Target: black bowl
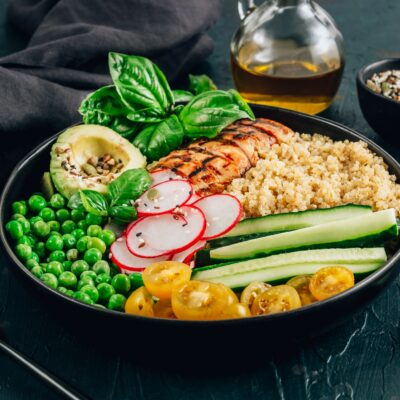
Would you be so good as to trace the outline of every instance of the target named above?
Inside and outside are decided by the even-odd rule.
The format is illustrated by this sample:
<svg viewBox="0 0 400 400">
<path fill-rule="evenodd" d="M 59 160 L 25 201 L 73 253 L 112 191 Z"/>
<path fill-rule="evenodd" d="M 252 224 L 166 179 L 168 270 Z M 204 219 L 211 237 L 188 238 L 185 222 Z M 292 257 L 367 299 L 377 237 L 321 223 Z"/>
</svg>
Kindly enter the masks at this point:
<svg viewBox="0 0 400 400">
<path fill-rule="evenodd" d="M 379 292 L 392 281 L 398 273 L 397 265 L 400 255 L 398 250 L 390 258 L 387 264 L 358 283 L 351 289 L 332 298 L 290 312 L 266 316 L 261 316 L 244 319 L 217 321 L 183 321 L 140 317 L 103 309 L 81 303 L 48 287 L 30 273 L 18 259 L 13 251 L 13 245 L 5 233 L 4 226 L 10 215 L 10 206 L 13 201 L 26 197 L 30 193 L 36 190 L 41 174 L 48 168 L 50 148 L 57 135 L 43 143 L 24 158 L 13 171 L 3 191 L 0 201 L 0 235 L 4 248 L 11 260 L 9 267 L 17 273 L 25 282 L 32 294 L 37 293 L 43 301 L 43 306 L 55 311 L 55 315 L 62 316 L 62 324 L 78 328 L 81 335 L 103 342 L 113 337 L 113 346 L 120 354 L 149 357 L 149 349 L 157 353 L 158 361 L 170 365 L 179 360 L 176 353 L 180 350 L 187 353 L 187 340 L 190 339 L 191 346 L 196 352 L 196 365 L 202 365 L 202 360 L 208 360 L 207 355 L 212 350 L 232 356 L 237 361 L 240 356 L 246 357 L 256 349 L 258 353 L 262 350 L 287 348 L 288 343 L 313 337 L 337 326 L 363 307 Z M 318 132 L 337 140 L 347 139 L 353 141 L 364 140 L 373 151 L 383 158 L 388 165 L 391 173 L 400 179 L 400 166 L 391 156 L 378 146 L 351 129 L 320 117 L 310 116 L 292 111 L 255 105 L 253 108 L 257 116 L 270 118 L 281 122 L 300 132 Z"/>
<path fill-rule="evenodd" d="M 398 127 L 400 123 L 400 102 L 389 98 L 375 92 L 366 85 L 367 80 L 371 78 L 376 73 L 394 69 L 400 70 L 400 58 L 395 59 L 387 59 L 376 62 L 363 67 L 359 72 L 357 76 L 357 87 L 358 97 L 361 109 L 365 118 L 369 124 L 374 130 L 388 141 L 400 146 L 400 134 L 398 134 Z"/>
</svg>

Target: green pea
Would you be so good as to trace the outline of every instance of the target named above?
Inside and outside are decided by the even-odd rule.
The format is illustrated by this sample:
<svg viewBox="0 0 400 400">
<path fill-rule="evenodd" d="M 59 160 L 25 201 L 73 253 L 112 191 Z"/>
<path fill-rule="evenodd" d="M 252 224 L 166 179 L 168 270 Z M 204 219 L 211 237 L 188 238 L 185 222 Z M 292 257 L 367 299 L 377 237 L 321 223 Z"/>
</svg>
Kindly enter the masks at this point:
<svg viewBox="0 0 400 400">
<path fill-rule="evenodd" d="M 33 212 L 38 213 L 44 208 L 47 206 L 47 202 L 43 196 L 39 195 L 34 195 L 30 197 L 28 201 L 29 206 L 32 211 Z"/>
<path fill-rule="evenodd" d="M 23 237 L 18 238 L 16 243 L 19 244 L 25 244 L 31 246 L 33 246 L 35 244 L 32 239 L 31 237 L 23 235 L 25 236 L 21 236 Z"/>
<path fill-rule="evenodd" d="M 70 214 L 68 210 L 63 208 L 58 210 L 57 209 L 56 214 L 57 220 L 61 222 L 61 223 L 69 219 L 70 218 Z"/>
<path fill-rule="evenodd" d="M 42 221 L 44 220 L 40 217 L 38 216 L 34 216 L 30 218 L 29 221 L 32 227 L 36 222 L 40 221 Z"/>
<path fill-rule="evenodd" d="M 73 261 L 67 260 L 66 260 L 62 262 L 63 267 L 65 271 L 69 271 L 71 270 L 72 262 Z"/>
<path fill-rule="evenodd" d="M 94 281 L 96 279 L 97 275 L 94 271 L 90 270 L 86 271 L 84 271 L 81 275 L 81 279 L 85 277 L 89 277 Z"/>
<path fill-rule="evenodd" d="M 50 202 L 51 207 L 52 207 L 55 209 L 59 209 L 65 206 L 65 200 L 64 198 L 61 194 L 55 193 L 57 194 L 52 195 L 49 202 Z"/>
<path fill-rule="evenodd" d="M 31 269 L 31 273 L 38 278 L 40 278 L 44 273 L 44 272 L 41 266 L 35 266 Z"/>
<path fill-rule="evenodd" d="M 58 291 L 63 294 L 66 294 L 68 290 L 68 289 L 62 286 L 60 286 L 57 288 L 57 292 Z M 60 281 L 59 282 L 60 284 Z"/>
<path fill-rule="evenodd" d="M 55 250 L 49 254 L 48 261 L 57 261 L 62 263 L 66 259 L 66 255 L 64 251 L 60 250 Z"/>
<path fill-rule="evenodd" d="M 81 209 L 75 209 L 71 211 L 71 219 L 75 222 L 77 223 L 78 222 L 85 219 L 86 215 L 85 211 Z"/>
<path fill-rule="evenodd" d="M 100 275 L 98 274 L 106 273 L 108 276 L 110 273 L 110 268 L 108 262 L 105 260 L 99 260 L 92 266 L 92 270 L 97 274 Z"/>
<path fill-rule="evenodd" d="M 10 235 L 13 239 L 17 239 L 21 238 L 24 234 L 22 224 L 19 222 L 14 220 L 9 222 L 6 225 L 6 229 Z"/>
<path fill-rule="evenodd" d="M 94 286 L 90 285 L 86 285 L 82 287 L 81 286 L 80 291 L 83 293 L 87 293 L 95 304 L 97 302 L 99 298 L 99 294 L 97 288 Z"/>
<path fill-rule="evenodd" d="M 48 263 L 42 263 L 44 262 L 38 264 L 43 268 L 41 269 L 45 270 L 47 267 Z"/>
<path fill-rule="evenodd" d="M 29 233 L 25 236 L 29 237 L 29 238 L 33 244 L 36 244 L 38 242 L 38 238 L 31 232 Z"/>
<path fill-rule="evenodd" d="M 88 241 L 88 249 L 94 248 L 98 249 L 103 255 L 105 253 L 106 249 L 107 248 L 105 243 L 104 242 L 104 241 L 97 237 L 90 237 Z"/>
<path fill-rule="evenodd" d="M 49 262 L 46 268 L 46 273 L 50 273 L 58 277 L 64 272 L 64 269 L 60 261 L 52 261 L 50 262 Z"/>
<path fill-rule="evenodd" d="M 48 224 L 52 233 L 56 232 L 58 233 L 60 231 L 61 227 L 59 222 L 54 220 L 50 221 L 49 220 Z"/>
<path fill-rule="evenodd" d="M 76 240 L 75 237 L 71 234 L 68 233 L 63 235 L 62 239 L 64 243 L 65 248 L 69 249 L 73 248 L 76 244 Z"/>
<path fill-rule="evenodd" d="M 46 207 L 42 209 L 41 209 L 39 213 L 39 215 L 46 223 L 55 219 L 55 213 L 53 209 Z"/>
<path fill-rule="evenodd" d="M 32 253 L 32 249 L 31 246 L 24 244 L 19 244 L 15 247 L 15 251 L 18 257 L 23 260 L 27 260 L 27 259 L 31 258 Z"/>
<path fill-rule="evenodd" d="M 35 267 L 39 267 L 40 268 L 38 261 L 34 260 L 36 259 L 31 258 L 27 260 L 26 259 L 25 266 L 30 270 L 31 270 Z"/>
<path fill-rule="evenodd" d="M 114 276 L 111 283 L 117 293 L 124 293 L 122 294 L 128 293 L 131 287 L 130 281 L 128 276 L 124 274 L 120 273 Z"/>
<path fill-rule="evenodd" d="M 116 235 L 110 230 L 103 230 L 100 235 L 100 239 L 102 239 L 107 246 L 110 246 L 116 239 Z"/>
<path fill-rule="evenodd" d="M 67 296 L 72 297 L 73 297 L 73 296 L 75 292 L 73 291 L 74 290 L 68 289 L 66 293 Z"/>
<path fill-rule="evenodd" d="M 77 278 L 75 274 L 70 271 L 65 271 L 61 273 L 59 277 L 59 284 L 64 286 L 67 288 L 75 288 L 77 284 Z"/>
<path fill-rule="evenodd" d="M 71 220 L 67 220 L 63 222 L 61 226 L 61 229 L 64 234 L 70 234 L 76 227 L 75 222 L 74 222 Z"/>
<path fill-rule="evenodd" d="M 48 224 L 46 222 L 42 221 L 38 221 L 34 223 L 32 228 L 35 235 L 41 238 L 47 237 L 48 236 L 50 232 L 50 228 Z"/>
<path fill-rule="evenodd" d="M 101 234 L 102 230 L 101 226 L 97 225 L 90 225 L 87 229 L 87 235 L 93 237 L 97 237 Z"/>
<path fill-rule="evenodd" d="M 96 284 L 98 285 L 102 283 L 110 283 L 112 278 L 111 277 L 109 274 L 106 273 L 102 273 L 98 275 L 95 280 Z"/>
<path fill-rule="evenodd" d="M 67 260 L 72 261 L 76 261 L 78 259 L 79 255 L 78 250 L 76 249 L 69 249 L 66 253 Z"/>
<path fill-rule="evenodd" d="M 132 289 L 136 289 L 143 286 L 143 280 L 141 274 L 135 273 L 133 273 L 129 275 L 129 277 Z"/>
<path fill-rule="evenodd" d="M 79 228 L 75 229 L 71 232 L 72 237 L 73 235 L 77 241 L 78 240 L 82 237 L 85 236 L 85 231 Z"/>
<path fill-rule="evenodd" d="M 115 294 L 115 290 L 110 284 L 106 283 L 100 283 L 97 287 L 99 294 L 99 299 L 103 301 L 104 302 L 108 302 L 111 296 Z"/>
<path fill-rule="evenodd" d="M 23 215 L 18 213 L 16 213 L 12 215 L 10 220 L 17 220 L 21 218 L 25 218 L 27 217 Z"/>
<path fill-rule="evenodd" d="M 35 252 L 32 251 L 32 253 L 30 259 L 32 259 L 38 262 L 39 264 L 40 259 L 39 255 Z"/>
<path fill-rule="evenodd" d="M 89 248 L 84 254 L 84 259 L 89 265 L 93 265 L 102 258 L 102 253 L 96 248 Z"/>
<path fill-rule="evenodd" d="M 119 274 L 121 271 L 119 267 L 112 262 L 110 262 L 110 276 L 113 277 L 117 274 Z"/>
<path fill-rule="evenodd" d="M 53 232 L 50 232 L 51 237 L 52 235 L 62 238 L 62 234 L 60 232 L 56 231 L 51 231 Z"/>
<path fill-rule="evenodd" d="M 93 302 L 91 298 L 87 293 L 83 293 L 83 292 L 78 291 L 73 294 L 73 298 L 84 303 L 91 304 L 93 304 Z"/>
<path fill-rule="evenodd" d="M 77 225 L 78 228 L 81 229 L 85 232 L 86 232 L 89 225 L 88 224 L 85 220 L 82 220 L 78 222 Z"/>
<path fill-rule="evenodd" d="M 46 254 L 46 246 L 44 242 L 37 242 L 34 246 L 35 253 L 36 252 L 39 256 L 40 258 L 44 258 Z"/>
<path fill-rule="evenodd" d="M 44 273 L 40 278 L 46 285 L 54 289 L 56 289 L 58 285 L 58 281 L 56 276 L 54 274 L 50 273 Z"/>
<path fill-rule="evenodd" d="M 59 236 L 55 235 L 50 235 L 46 242 L 46 248 L 51 251 L 60 250 L 62 250 L 64 245 L 63 238 Z"/>
<path fill-rule="evenodd" d="M 107 307 L 112 310 L 124 311 L 124 306 L 126 301 L 126 297 L 121 294 L 113 294 L 109 299 Z"/>
<path fill-rule="evenodd" d="M 77 289 L 80 290 L 83 286 L 88 285 L 95 286 L 94 280 L 90 277 L 89 276 L 83 277 L 81 276 L 79 281 L 78 284 Z"/>
<path fill-rule="evenodd" d="M 76 244 L 76 247 L 79 252 L 84 253 L 87 249 L 89 237 L 88 236 L 84 236 L 78 240 Z"/>
<path fill-rule="evenodd" d="M 100 216 L 90 213 L 88 213 L 85 218 L 88 225 L 98 225 L 102 224 L 103 218 Z"/>
<path fill-rule="evenodd" d="M 22 226 L 24 234 L 26 234 L 30 232 L 30 228 L 31 226 L 29 221 L 24 217 L 19 217 L 17 220 Z"/>
<path fill-rule="evenodd" d="M 12 208 L 13 212 L 19 214 L 23 215 L 23 216 L 27 214 L 28 210 L 27 211 L 27 206 L 25 201 L 16 201 L 12 203 Z"/>
<path fill-rule="evenodd" d="M 80 276 L 82 272 L 89 270 L 89 265 L 86 261 L 82 260 L 78 260 L 74 262 L 73 262 L 71 266 L 71 272 L 72 272 L 78 277 Z"/>
</svg>

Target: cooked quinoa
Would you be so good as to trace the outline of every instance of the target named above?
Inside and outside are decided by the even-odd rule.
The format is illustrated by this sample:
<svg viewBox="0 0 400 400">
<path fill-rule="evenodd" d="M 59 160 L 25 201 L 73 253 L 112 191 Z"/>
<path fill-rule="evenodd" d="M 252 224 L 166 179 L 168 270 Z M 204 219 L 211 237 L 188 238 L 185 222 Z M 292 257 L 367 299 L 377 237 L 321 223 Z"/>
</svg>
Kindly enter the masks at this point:
<svg viewBox="0 0 400 400">
<path fill-rule="evenodd" d="M 262 154 L 261 158 L 255 167 L 248 171 L 244 177 L 233 180 L 226 191 L 239 198 L 243 205 L 245 216 L 259 216 L 278 213 L 330 207 L 351 203 L 372 206 L 374 210 L 381 210 L 391 208 L 395 208 L 400 216 L 400 185 L 395 183 L 395 176 L 389 174 L 388 169 L 382 158 L 373 153 L 364 142 L 334 141 L 328 137 L 318 134 L 311 135 L 295 133 L 286 143 L 276 144 Z"/>
</svg>

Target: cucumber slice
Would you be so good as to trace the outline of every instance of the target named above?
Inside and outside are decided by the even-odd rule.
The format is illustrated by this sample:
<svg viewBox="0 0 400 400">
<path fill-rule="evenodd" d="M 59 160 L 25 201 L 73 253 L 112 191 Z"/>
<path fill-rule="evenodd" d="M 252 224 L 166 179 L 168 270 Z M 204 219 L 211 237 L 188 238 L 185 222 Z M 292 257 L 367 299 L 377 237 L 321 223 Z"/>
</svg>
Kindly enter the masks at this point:
<svg viewBox="0 0 400 400">
<path fill-rule="evenodd" d="M 255 259 L 226 264 L 218 264 L 200 268 L 196 268 L 193 272 L 192 279 L 207 280 L 213 278 L 257 272 L 261 270 L 282 267 L 289 265 L 314 264 L 355 264 L 384 263 L 388 260 L 384 247 L 376 248 L 359 248 L 337 249 L 329 249 L 307 250 L 281 254 Z"/>
<path fill-rule="evenodd" d="M 216 278 L 206 279 L 211 282 L 221 283 L 231 288 L 236 289 L 242 288 L 255 281 L 262 281 L 272 283 L 284 280 L 287 280 L 294 276 L 306 274 L 313 274 L 320 269 L 324 267 L 338 265 L 336 264 L 330 264 L 324 263 L 322 264 L 297 264 L 287 265 L 275 268 L 271 268 L 248 273 L 225 276 Z M 363 274 L 371 272 L 381 267 L 384 263 L 382 262 L 375 262 L 377 263 L 359 264 L 339 264 L 351 270 L 355 274 Z"/>
<path fill-rule="evenodd" d="M 289 231 L 326 223 L 334 221 L 341 220 L 372 213 L 372 208 L 369 206 L 349 204 L 330 208 L 320 209 L 277 214 L 254 218 L 248 218 L 240 221 L 236 227 L 226 234 L 222 238 L 230 237 L 254 234 L 270 234 L 274 232 L 278 232 Z"/>
<path fill-rule="evenodd" d="M 303 249 L 340 247 L 341 248 L 366 246 L 371 243 L 380 244 L 397 237 L 398 233 L 395 211 L 394 209 L 390 209 L 377 212 L 315 226 L 310 227 L 268 236 L 210 250 L 210 258 L 213 260 L 230 260 L 256 258 L 272 254 L 293 251 Z"/>
</svg>

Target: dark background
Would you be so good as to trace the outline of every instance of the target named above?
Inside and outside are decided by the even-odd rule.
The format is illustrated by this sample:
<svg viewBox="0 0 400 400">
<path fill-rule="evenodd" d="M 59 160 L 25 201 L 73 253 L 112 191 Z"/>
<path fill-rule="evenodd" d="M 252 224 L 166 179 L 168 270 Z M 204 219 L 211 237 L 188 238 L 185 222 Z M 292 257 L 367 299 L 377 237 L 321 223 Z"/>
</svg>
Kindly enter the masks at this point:
<svg viewBox="0 0 400 400">
<path fill-rule="evenodd" d="M 155 368 L 145 367 L 124 358 L 124 354 L 112 356 L 106 351 L 89 346 L 48 313 L 45 307 L 34 297 L 30 297 L 14 273 L 10 273 L 10 262 L 0 254 L 0 327 L 11 344 L 93 399 L 175 399 L 228 400 L 245 399 L 319 399 L 323 400 L 374 399 L 400 400 L 399 293 L 399 281 L 394 282 L 374 303 L 352 318 L 343 326 L 316 340 L 310 345 L 298 348 L 283 356 L 278 350 L 276 356 L 261 361 L 262 366 L 249 372 L 206 374 L 200 376 L 190 373 L 190 366 L 198 357 L 207 358 L 211 361 L 219 354 L 198 354 L 188 338 L 186 357 L 181 359 L 182 373 L 157 369 L 157 359 L 152 360 Z M 367 125 L 359 109 L 355 86 L 356 71 L 363 65 L 377 59 L 388 57 L 400 57 L 400 0 L 324 0 L 318 2 L 332 14 L 344 36 L 346 47 L 347 64 L 341 88 L 333 106 L 322 115 L 349 126 L 376 141 L 399 160 L 400 151 L 382 142 Z M 214 54 L 205 62 L 200 64 L 194 73 L 208 73 L 222 89 L 232 87 L 229 66 L 229 45 L 230 39 L 239 22 L 234 1 L 225 0 L 220 20 L 210 33 L 216 42 Z M 7 357 L 0 353 L 0 399 L 53 399 L 57 398 L 45 387 Z M 0 139 L 1 183 L 5 180 L 12 168 L 23 154 L 29 151 L 36 138 L 28 136 L 10 148 L 10 139 L 5 136 Z M 0 56 L 14 51 L 24 46 L 24 38 L 7 25 L 6 16 L 7 0 L 0 0 Z M 236 343 L 248 348 L 250 367 L 252 358 L 258 358 L 257 350 L 266 346 L 274 347 L 267 337 L 263 343 Z M 103 344 L 105 350 L 119 339 L 116 335 Z M 131 346 L 151 346 L 151 343 L 136 344 L 133 332 Z M 393 134 L 399 134 L 399 127 L 393 127 Z"/>
</svg>

